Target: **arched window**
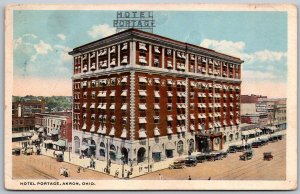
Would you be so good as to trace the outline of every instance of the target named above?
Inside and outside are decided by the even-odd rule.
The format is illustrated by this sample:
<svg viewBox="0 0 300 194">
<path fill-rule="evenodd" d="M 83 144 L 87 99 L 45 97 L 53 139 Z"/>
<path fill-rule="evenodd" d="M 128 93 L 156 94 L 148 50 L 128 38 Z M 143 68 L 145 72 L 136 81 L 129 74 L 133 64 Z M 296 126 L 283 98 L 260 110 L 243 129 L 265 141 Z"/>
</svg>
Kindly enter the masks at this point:
<svg viewBox="0 0 300 194">
<path fill-rule="evenodd" d="M 178 141 L 177 146 L 177 151 L 180 156 L 183 152 L 183 141 L 179 140 L 181 141 Z"/>
<path fill-rule="evenodd" d="M 78 136 L 74 136 L 74 145 L 75 153 L 80 154 L 80 140 Z"/>
</svg>

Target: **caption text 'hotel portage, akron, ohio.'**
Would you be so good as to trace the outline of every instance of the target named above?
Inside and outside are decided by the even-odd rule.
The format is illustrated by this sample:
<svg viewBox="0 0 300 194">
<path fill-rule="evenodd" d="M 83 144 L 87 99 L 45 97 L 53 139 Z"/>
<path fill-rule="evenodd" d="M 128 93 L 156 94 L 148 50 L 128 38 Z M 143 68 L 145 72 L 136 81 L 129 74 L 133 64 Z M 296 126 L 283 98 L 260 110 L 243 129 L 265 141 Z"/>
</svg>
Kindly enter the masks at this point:
<svg viewBox="0 0 300 194">
<path fill-rule="evenodd" d="M 229 144 L 241 140 L 240 122 L 241 68 L 243 60 L 194 45 L 174 40 L 154 34 L 135 29 L 129 29 L 108 37 L 74 48 L 69 54 L 73 56 L 74 61 L 73 90 L 73 111 L 72 152 L 79 155 L 92 156 L 98 159 L 120 164 L 129 162 L 135 165 L 145 162 L 151 163 L 190 154 L 192 152 L 204 152 L 223 149 Z"/>
</svg>

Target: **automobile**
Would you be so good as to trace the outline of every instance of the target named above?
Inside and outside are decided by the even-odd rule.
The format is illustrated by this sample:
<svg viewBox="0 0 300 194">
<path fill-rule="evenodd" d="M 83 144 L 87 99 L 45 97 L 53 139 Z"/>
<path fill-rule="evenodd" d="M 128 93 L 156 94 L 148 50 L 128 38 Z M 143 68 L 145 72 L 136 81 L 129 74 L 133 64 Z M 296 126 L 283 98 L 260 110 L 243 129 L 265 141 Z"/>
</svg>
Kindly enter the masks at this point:
<svg viewBox="0 0 300 194">
<path fill-rule="evenodd" d="M 237 145 L 230 145 L 228 149 L 228 153 L 236 153 L 237 151 Z"/>
<path fill-rule="evenodd" d="M 269 141 L 269 139 L 267 138 L 261 138 L 259 139 L 261 142 L 262 147 L 263 145 L 267 145 Z"/>
<path fill-rule="evenodd" d="M 64 157 L 63 152 L 59 151 L 55 151 L 56 161 L 59 162 L 63 162 L 64 161 Z"/>
<path fill-rule="evenodd" d="M 284 139 L 283 138 L 283 135 L 277 135 L 277 139 L 280 140 Z"/>
<path fill-rule="evenodd" d="M 28 155 L 32 155 L 33 153 L 33 148 L 28 148 L 26 149 L 25 150 L 25 154 Z"/>
<path fill-rule="evenodd" d="M 207 154 L 203 154 L 201 153 L 202 154 L 197 154 L 196 157 L 198 163 L 202 163 L 206 161 L 207 159 Z"/>
<path fill-rule="evenodd" d="M 253 147 L 251 148 L 258 148 L 262 146 L 262 142 L 259 140 L 252 142 L 251 146 Z"/>
<path fill-rule="evenodd" d="M 222 158 L 226 158 L 228 154 L 228 152 L 226 151 L 221 151 L 220 153 L 222 157 Z"/>
<path fill-rule="evenodd" d="M 278 141 L 278 137 L 275 135 L 273 135 L 269 137 L 269 142 L 274 143 L 272 142 L 277 142 Z"/>
<path fill-rule="evenodd" d="M 21 153 L 21 149 L 19 148 L 15 148 L 14 151 L 14 155 L 19 156 Z"/>
<path fill-rule="evenodd" d="M 188 156 L 185 160 L 185 164 L 187 167 L 191 167 L 196 166 L 198 162 L 197 161 L 196 157 L 194 156 Z"/>
<path fill-rule="evenodd" d="M 208 156 L 207 158 L 209 158 L 206 160 L 210 161 L 221 160 L 222 158 L 221 152 L 211 152 Z"/>
<path fill-rule="evenodd" d="M 264 152 L 263 155 L 263 159 L 267 161 L 269 161 L 273 159 L 273 156 L 271 152 Z"/>
<path fill-rule="evenodd" d="M 242 155 L 238 156 L 240 157 L 240 160 L 244 160 L 244 161 L 252 159 L 253 153 L 251 150 L 246 150 L 248 151 L 244 151 Z"/>
<path fill-rule="evenodd" d="M 169 165 L 169 169 L 181 169 L 185 167 L 185 160 L 183 159 L 179 159 L 173 162 L 173 163 Z"/>
</svg>

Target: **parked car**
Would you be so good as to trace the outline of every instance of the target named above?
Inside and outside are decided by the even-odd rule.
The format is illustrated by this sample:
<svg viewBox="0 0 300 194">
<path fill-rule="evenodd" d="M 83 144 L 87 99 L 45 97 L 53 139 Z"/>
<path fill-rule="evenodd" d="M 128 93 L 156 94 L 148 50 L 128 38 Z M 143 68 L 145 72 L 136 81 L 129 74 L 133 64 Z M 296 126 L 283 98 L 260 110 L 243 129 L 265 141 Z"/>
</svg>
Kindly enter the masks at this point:
<svg viewBox="0 0 300 194">
<path fill-rule="evenodd" d="M 251 148 L 258 148 L 262 146 L 262 142 L 259 140 L 252 142 L 251 146 L 253 147 Z"/>
<path fill-rule="evenodd" d="M 253 153 L 251 150 L 248 150 L 244 152 L 242 153 L 244 154 L 240 155 L 240 160 L 244 160 L 244 161 L 252 159 Z"/>
<path fill-rule="evenodd" d="M 278 137 L 275 135 L 273 135 L 269 137 L 269 142 L 274 143 L 272 142 L 277 142 L 278 141 Z"/>
<path fill-rule="evenodd" d="M 196 166 L 198 162 L 197 161 L 196 157 L 194 156 L 188 156 L 185 160 L 185 165 L 188 167 Z"/>
<path fill-rule="evenodd" d="M 226 158 L 228 154 L 228 152 L 226 151 L 221 151 L 220 153 L 222 157 L 222 158 Z"/>
<path fill-rule="evenodd" d="M 197 154 L 196 157 L 198 163 L 202 163 L 206 161 L 207 159 L 207 154 L 203 154 L 201 153 L 202 154 Z"/>
<path fill-rule="evenodd" d="M 237 151 L 237 145 L 230 145 L 228 149 L 228 153 L 236 153 Z"/>
<path fill-rule="evenodd" d="M 261 138 L 259 139 L 261 142 L 262 147 L 263 145 L 267 145 L 269 141 L 269 139 L 267 138 Z"/>
<path fill-rule="evenodd" d="M 271 152 L 264 152 L 263 155 L 263 159 L 267 161 L 269 161 L 273 159 L 273 156 Z"/>
<path fill-rule="evenodd" d="M 63 152 L 59 151 L 55 151 L 56 159 L 57 162 L 63 162 L 64 161 L 64 157 Z"/>
<path fill-rule="evenodd" d="M 180 169 L 184 168 L 185 164 L 185 160 L 183 159 L 179 159 L 175 161 L 171 164 L 170 163 L 169 169 Z"/>
</svg>

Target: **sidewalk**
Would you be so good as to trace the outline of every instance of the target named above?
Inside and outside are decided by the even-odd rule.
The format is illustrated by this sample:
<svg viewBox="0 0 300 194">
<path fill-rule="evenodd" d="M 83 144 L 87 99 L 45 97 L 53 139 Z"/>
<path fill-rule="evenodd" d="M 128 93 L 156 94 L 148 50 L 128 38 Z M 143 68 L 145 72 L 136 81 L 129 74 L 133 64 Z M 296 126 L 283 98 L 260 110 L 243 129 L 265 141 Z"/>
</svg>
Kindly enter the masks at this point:
<svg viewBox="0 0 300 194">
<path fill-rule="evenodd" d="M 69 159 L 69 152 L 64 152 L 64 162 L 65 162 L 79 166 L 83 168 L 88 168 L 95 171 L 102 173 L 107 174 L 104 170 L 106 168 L 107 164 L 106 160 L 102 161 L 95 159 L 94 158 L 95 164 L 95 169 L 91 168 L 89 168 L 90 164 L 90 158 L 85 158 L 79 159 L 79 155 L 71 153 L 70 154 L 70 162 Z M 132 167 L 133 168 L 133 172 L 130 176 L 130 178 L 136 177 L 153 172 L 168 168 L 169 166 L 176 158 L 169 158 L 171 159 L 166 159 L 162 161 L 154 163 L 150 163 L 149 165 L 152 165 L 152 168 L 148 170 L 148 163 L 146 162 L 143 163 Z M 122 178 L 122 165 L 118 164 L 111 163 L 110 171 L 109 175 L 114 176 L 117 169 L 119 171 L 118 178 Z M 54 150 L 48 150 L 47 153 L 45 148 L 41 148 L 42 154 L 50 157 L 55 158 L 53 155 Z M 266 138 L 270 136 L 270 134 L 266 134 L 255 138 L 249 139 L 246 143 L 250 143 L 260 138 Z M 223 149 L 225 150 L 231 145 L 237 145 L 242 144 L 242 140 L 229 144 L 225 144 Z M 128 176 L 127 175 L 125 170 L 130 171 L 130 166 L 126 164 L 124 166 L 124 177 Z M 286 130 L 282 131 L 278 131 L 273 134 L 279 134 L 284 135 L 286 132 Z M 189 156 L 187 155 L 181 155 L 180 158 Z M 140 170 L 140 167 L 142 167 L 142 170 Z"/>
</svg>

